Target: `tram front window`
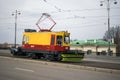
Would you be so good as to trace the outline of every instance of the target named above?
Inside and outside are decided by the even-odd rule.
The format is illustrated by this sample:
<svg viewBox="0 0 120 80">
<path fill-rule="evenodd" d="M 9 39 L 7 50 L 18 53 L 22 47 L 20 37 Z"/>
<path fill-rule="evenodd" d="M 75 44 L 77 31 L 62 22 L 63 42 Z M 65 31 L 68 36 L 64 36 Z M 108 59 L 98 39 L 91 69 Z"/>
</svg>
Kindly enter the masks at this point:
<svg viewBox="0 0 120 80">
<path fill-rule="evenodd" d="M 70 40 L 69 36 L 65 36 L 64 38 L 64 42 L 67 44 L 71 43 L 70 42 Z"/>
</svg>

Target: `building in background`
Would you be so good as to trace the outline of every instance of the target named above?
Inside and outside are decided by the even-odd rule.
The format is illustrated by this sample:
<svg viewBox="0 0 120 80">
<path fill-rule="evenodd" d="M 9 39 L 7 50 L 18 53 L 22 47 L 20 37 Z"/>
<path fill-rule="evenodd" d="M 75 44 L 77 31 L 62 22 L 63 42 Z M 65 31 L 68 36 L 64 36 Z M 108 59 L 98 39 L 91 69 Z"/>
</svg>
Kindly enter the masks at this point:
<svg viewBox="0 0 120 80">
<path fill-rule="evenodd" d="M 11 44 L 6 42 L 4 43 L 0 43 L 0 49 L 8 49 L 15 46 L 13 45 L 15 44 Z M 16 47 L 20 47 L 20 44 L 16 44 Z"/>
<path fill-rule="evenodd" d="M 106 55 L 108 53 L 108 49 L 109 43 L 103 40 L 98 39 L 98 40 L 91 39 L 89 40 L 75 40 L 71 41 L 71 49 L 75 49 L 83 51 L 87 53 L 87 54 L 96 53 L 98 55 Z M 109 55 L 111 55 L 116 53 L 116 45 L 113 43 L 110 44 L 111 53 L 113 53 Z"/>
</svg>

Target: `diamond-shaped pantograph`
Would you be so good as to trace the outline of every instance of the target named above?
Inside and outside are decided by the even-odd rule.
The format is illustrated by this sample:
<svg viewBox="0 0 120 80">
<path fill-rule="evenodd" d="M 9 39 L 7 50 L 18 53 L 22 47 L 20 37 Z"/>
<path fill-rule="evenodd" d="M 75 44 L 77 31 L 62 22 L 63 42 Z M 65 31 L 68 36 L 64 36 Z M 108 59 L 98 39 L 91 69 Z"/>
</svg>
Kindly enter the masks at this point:
<svg viewBox="0 0 120 80">
<path fill-rule="evenodd" d="M 56 22 L 51 18 L 49 14 L 45 13 L 44 12 L 36 24 L 37 26 L 40 30 L 41 31 L 51 31 L 54 26 L 55 26 Z"/>
</svg>

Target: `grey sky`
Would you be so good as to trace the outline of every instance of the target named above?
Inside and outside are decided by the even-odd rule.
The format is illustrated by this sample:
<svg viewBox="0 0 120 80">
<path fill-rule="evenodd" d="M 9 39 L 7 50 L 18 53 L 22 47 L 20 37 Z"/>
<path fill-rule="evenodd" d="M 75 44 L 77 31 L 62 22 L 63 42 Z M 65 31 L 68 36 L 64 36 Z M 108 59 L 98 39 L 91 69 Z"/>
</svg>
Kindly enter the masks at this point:
<svg viewBox="0 0 120 80">
<path fill-rule="evenodd" d="M 19 10 L 21 13 L 21 15 L 18 15 L 17 35 L 17 43 L 21 43 L 22 37 L 22 32 L 27 28 L 37 29 L 38 30 L 37 26 L 35 25 L 38 19 L 40 18 L 42 12 L 43 13 L 49 13 L 52 17 L 57 23 L 57 25 L 52 29 L 55 31 L 61 31 L 66 30 L 70 32 L 71 34 L 71 39 L 77 39 L 81 40 L 90 39 L 101 39 L 107 29 L 107 16 L 106 3 L 102 3 L 105 5 L 101 6 L 100 5 L 100 1 L 104 1 L 102 0 L 46 0 L 46 2 L 43 0 L 0 0 L 0 31 L 0 43 L 6 42 L 13 43 L 14 43 L 14 16 L 10 15 L 16 11 L 14 10 Z M 115 5 L 113 4 L 114 0 L 111 0 L 111 4 L 110 2 L 111 8 L 110 16 L 111 20 L 111 27 L 118 25 L 120 25 L 120 0 L 115 0 L 119 3 Z M 41 25 L 47 28 L 49 28 L 45 26 L 50 26 L 47 24 L 43 24 Z M 107 0 L 103 0 L 105 1 Z"/>
</svg>

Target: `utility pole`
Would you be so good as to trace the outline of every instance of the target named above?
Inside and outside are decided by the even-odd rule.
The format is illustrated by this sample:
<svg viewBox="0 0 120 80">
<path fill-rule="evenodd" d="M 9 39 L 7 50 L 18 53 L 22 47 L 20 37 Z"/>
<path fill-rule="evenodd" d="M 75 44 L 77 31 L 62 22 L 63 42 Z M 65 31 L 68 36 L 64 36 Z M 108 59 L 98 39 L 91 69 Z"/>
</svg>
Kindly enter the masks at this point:
<svg viewBox="0 0 120 80">
<path fill-rule="evenodd" d="M 105 0 L 100 2 L 101 3 L 100 6 L 103 6 L 103 2 L 106 3 L 107 7 L 107 15 L 108 19 L 107 17 L 108 21 L 108 34 L 109 36 L 108 39 L 109 37 L 108 42 L 108 52 L 109 56 L 111 52 L 110 45 L 111 38 L 110 37 L 110 3 L 113 1 L 114 1 L 114 4 L 117 4 L 117 1 L 115 0 Z"/>
<path fill-rule="evenodd" d="M 17 16 L 21 14 L 19 11 L 15 10 L 15 12 L 11 15 L 14 16 L 15 16 L 15 35 L 14 42 L 15 40 L 14 44 L 15 49 L 16 47 L 16 42 L 17 30 Z"/>
</svg>

